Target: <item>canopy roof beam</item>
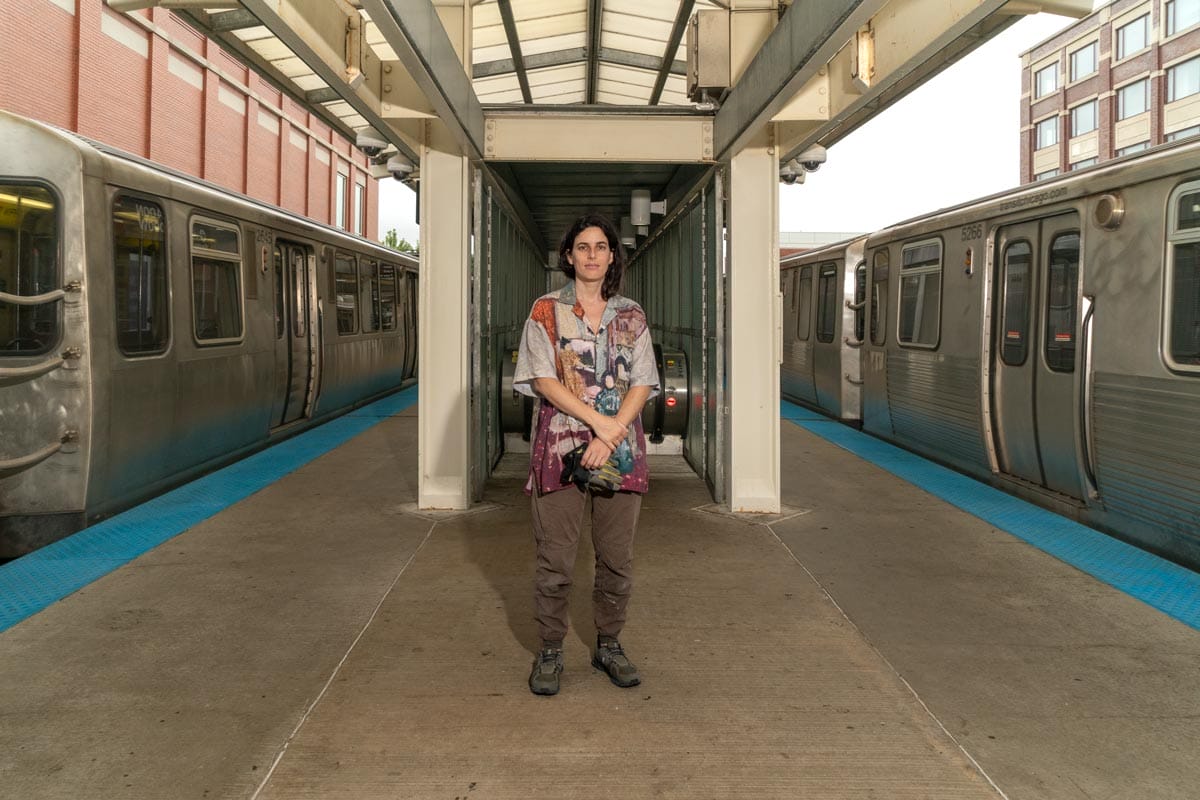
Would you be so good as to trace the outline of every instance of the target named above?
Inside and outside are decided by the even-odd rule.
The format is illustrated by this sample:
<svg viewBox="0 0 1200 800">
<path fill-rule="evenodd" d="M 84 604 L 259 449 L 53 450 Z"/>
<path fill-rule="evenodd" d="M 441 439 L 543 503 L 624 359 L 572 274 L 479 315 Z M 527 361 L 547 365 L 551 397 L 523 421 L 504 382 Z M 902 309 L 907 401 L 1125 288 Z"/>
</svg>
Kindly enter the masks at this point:
<svg viewBox="0 0 1200 800">
<path fill-rule="evenodd" d="M 677 52 L 691 15 L 695 0 L 681 0 L 663 56 L 648 103 L 650 105 L 658 105 Z"/>
<path fill-rule="evenodd" d="M 526 104 L 532 104 L 532 97 L 525 64 L 522 55 L 520 41 L 516 26 L 512 8 L 511 0 L 497 0 L 499 10 L 512 58 L 513 69 L 518 79 L 523 99 Z"/>
<path fill-rule="evenodd" d="M 476 160 L 482 157 L 484 132 L 483 112 L 475 91 L 459 57 L 452 44 L 431 0 L 360 0 L 361 7 L 366 10 L 384 38 L 397 54 L 402 64 L 465 155 Z"/>
<path fill-rule="evenodd" d="M 603 0 L 588 0 L 587 9 L 587 29 L 586 33 L 587 49 L 587 63 L 585 87 L 585 104 L 595 104 L 599 79 L 600 47 L 602 35 Z"/>
<path fill-rule="evenodd" d="M 522 58 L 527 73 L 531 70 L 584 63 L 587 59 L 587 51 L 584 46 L 528 55 Z M 602 47 L 599 51 L 599 62 L 658 71 L 661 67 L 661 60 L 653 56 L 619 49 Z M 477 63 L 472 66 L 472 77 L 476 79 L 508 74 L 516 72 L 516 67 L 513 59 L 500 59 L 492 61 Z M 674 75 L 686 75 L 686 61 L 674 60 L 668 66 L 668 73 Z"/>
</svg>

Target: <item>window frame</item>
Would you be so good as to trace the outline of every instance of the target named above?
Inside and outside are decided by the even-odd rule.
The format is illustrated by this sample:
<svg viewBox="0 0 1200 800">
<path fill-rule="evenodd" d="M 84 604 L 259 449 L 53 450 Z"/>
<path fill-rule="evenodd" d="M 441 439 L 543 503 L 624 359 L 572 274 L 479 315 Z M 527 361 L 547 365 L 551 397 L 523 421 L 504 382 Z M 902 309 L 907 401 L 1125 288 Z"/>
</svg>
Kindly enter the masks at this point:
<svg viewBox="0 0 1200 800">
<path fill-rule="evenodd" d="M 904 243 L 901 248 L 901 256 L 898 277 L 898 308 L 896 318 L 895 334 L 898 345 L 903 348 L 918 349 L 934 351 L 940 348 L 941 320 L 941 309 L 945 293 L 945 245 L 940 235 Z M 939 282 L 939 294 L 938 298 L 936 335 L 932 343 L 904 341 L 900 334 L 903 317 L 903 285 L 906 277 L 923 277 L 932 274 L 937 274 Z M 913 267 L 905 267 L 903 261 L 905 252 L 936 243 L 938 248 L 938 257 L 936 266 L 928 265 Z M 924 313 L 924 297 L 923 292 L 920 300 L 921 314 L 915 316 L 914 323 L 919 323 Z M 914 324 L 914 331 L 920 328 L 920 324 Z M 923 281 L 921 285 L 923 291 Z"/>
<path fill-rule="evenodd" d="M 1124 61 L 1142 53 L 1149 49 L 1152 43 L 1151 26 L 1151 14 L 1149 10 L 1131 19 L 1113 30 L 1113 64 Z M 1127 52 L 1122 49 L 1123 41 L 1122 32 L 1127 30 L 1137 23 L 1142 23 L 1143 41 L 1142 45 L 1136 49 Z"/>
<path fill-rule="evenodd" d="M 174 329 L 173 308 L 173 288 L 171 264 L 171 243 L 168 229 L 169 225 L 165 198 L 134 192 L 119 190 L 113 194 L 110 203 L 110 233 L 112 217 L 115 213 L 117 203 L 122 200 L 130 200 L 155 205 L 162 214 L 163 229 L 162 236 L 163 267 L 165 290 L 166 335 L 161 349 L 132 352 L 126 351 L 120 341 L 120 333 L 115 306 L 113 315 L 114 331 L 114 345 L 124 359 L 149 359 L 162 357 L 172 349 Z M 117 273 L 115 260 L 117 243 L 113 240 L 113 252 L 114 302 L 119 302 L 117 295 Z"/>
<path fill-rule="evenodd" d="M 242 343 L 246 336 L 246 305 L 244 295 L 245 275 L 241 224 L 237 221 L 209 215 L 198 211 L 189 217 L 187 230 L 190 307 L 192 318 L 192 339 L 198 347 L 228 346 Z M 195 227 L 197 223 L 206 223 L 218 226 L 235 233 L 238 245 L 238 258 L 236 262 L 229 258 L 229 254 L 223 251 L 200 248 L 203 252 L 199 255 L 230 263 L 236 263 L 236 296 L 238 304 L 239 335 L 232 337 L 201 338 L 198 329 L 198 318 L 196 314 L 196 268 L 197 248 L 194 243 Z"/>
<path fill-rule="evenodd" d="M 1070 129 L 1068 139 L 1072 139 L 1092 133 L 1098 130 L 1099 126 L 1098 111 L 1098 98 L 1094 97 L 1090 99 L 1077 104 L 1069 108 Z M 1086 106 L 1092 106 L 1092 127 L 1086 130 L 1081 131 L 1076 129 L 1077 121 L 1077 112 Z"/>
<path fill-rule="evenodd" d="M 1082 230 L 1076 229 L 1054 231 L 1045 251 L 1045 300 L 1042 312 L 1041 328 L 1043 333 L 1042 358 L 1047 369 L 1060 374 L 1073 374 L 1079 361 L 1077 332 L 1080 326 L 1080 289 L 1082 285 L 1081 274 L 1083 259 L 1083 239 Z M 1074 236 L 1077 241 L 1076 259 L 1074 267 L 1074 284 L 1072 296 L 1072 339 L 1073 358 L 1069 369 L 1064 369 L 1051 363 L 1050 352 L 1052 330 L 1050 315 L 1055 308 L 1052 304 L 1052 282 L 1054 275 L 1054 262 L 1053 257 L 1056 242 L 1068 236 Z"/>
<path fill-rule="evenodd" d="M 334 199 L 334 213 L 333 226 L 343 231 L 349 231 L 348 206 L 349 174 L 338 170 L 336 173 Z"/>
<path fill-rule="evenodd" d="M 1150 100 L 1151 88 L 1149 82 L 1149 77 L 1144 77 L 1119 86 L 1114 91 L 1116 110 L 1115 121 L 1122 121 L 1150 111 Z M 1144 102 L 1141 110 L 1133 113 L 1125 113 L 1123 98 L 1126 91 L 1137 85 L 1143 85 L 1142 97 Z"/>
<path fill-rule="evenodd" d="M 1021 367 L 1029 360 L 1030 314 L 1033 296 L 1032 284 L 1034 259 L 1034 245 L 1026 236 L 1003 243 L 1004 248 L 1001 254 L 1001 307 L 998 320 L 1000 329 L 1000 356 L 1002 364 L 1012 367 Z M 1025 295 L 1021 318 L 1020 339 L 1021 356 L 1019 361 L 1010 360 L 1008 356 L 1008 336 L 1011 322 L 1009 318 L 1010 304 L 1010 295 L 1009 288 L 1010 268 L 1009 253 L 1017 245 L 1025 247 L 1027 258 L 1025 277 Z"/>
<path fill-rule="evenodd" d="M 841 304 L 837 301 L 840 296 L 838 277 L 838 263 L 833 261 L 819 263 L 816 274 L 817 278 L 816 288 L 817 308 L 815 333 L 818 342 L 826 344 L 833 342 L 837 335 L 838 310 Z M 828 325 L 828 333 L 823 329 Z"/>
<path fill-rule="evenodd" d="M 1200 94 L 1200 55 L 1190 54 L 1190 57 L 1182 59 L 1164 67 L 1164 77 L 1163 98 L 1164 106 Z M 1181 96 L 1172 96 L 1175 89 L 1175 71 L 1181 67 L 1194 64 L 1197 72 L 1197 78 L 1196 82 L 1197 90 Z"/>
<path fill-rule="evenodd" d="M 358 301 L 361 283 L 359 272 L 359 259 L 356 253 L 338 248 L 334 248 L 332 257 L 333 263 L 333 299 L 335 310 L 334 316 L 338 336 L 352 336 L 361 333 Z M 354 278 L 354 288 L 348 295 L 353 299 L 352 314 L 352 326 L 347 330 L 342 330 L 341 321 L 341 309 L 337 306 L 341 295 L 338 287 L 339 279 L 338 263 L 340 259 L 348 260 L 352 266 L 352 271 Z"/>
<path fill-rule="evenodd" d="M 1060 168 L 1055 167 L 1034 175 L 1033 178 L 1034 182 L 1047 180 L 1058 177 L 1061 173 Z"/>
<path fill-rule="evenodd" d="M 1050 95 L 1059 89 L 1059 75 L 1061 68 L 1058 59 L 1053 62 L 1045 65 L 1033 71 L 1032 80 L 1033 84 L 1032 89 L 1034 99 L 1037 100 Z M 1049 87 L 1045 91 L 1041 91 L 1041 82 L 1040 77 L 1044 74 L 1048 74 L 1053 70 L 1054 79 L 1053 86 Z"/>
<path fill-rule="evenodd" d="M 1060 142 L 1059 138 L 1061 125 L 1059 124 L 1060 116 L 1056 113 L 1053 115 L 1040 120 L 1034 123 L 1034 150 L 1041 150 L 1052 147 L 1058 146 Z M 1053 141 L 1043 145 L 1041 134 L 1043 129 L 1053 131 Z"/>
<path fill-rule="evenodd" d="M 872 345 L 881 347 L 887 345 L 887 314 L 889 301 L 890 265 L 890 250 L 885 246 L 872 253 L 872 262 L 870 270 L 870 280 L 871 316 L 868 320 L 868 334 Z"/>
<path fill-rule="evenodd" d="M 56 186 L 42 179 L 13 177 L 6 177 L 0 183 L 4 186 L 18 188 L 27 187 L 43 190 L 52 198 L 55 217 L 55 241 L 54 262 L 55 268 L 51 283 L 52 287 L 57 288 L 63 286 L 65 280 L 64 249 L 64 199 Z M 0 359 L 15 358 L 27 358 L 43 356 L 61 346 L 65 335 L 65 323 L 63 311 L 64 303 L 60 301 L 53 303 L 55 321 L 54 336 L 39 349 L 7 351 L 3 346 L 7 344 L 7 340 L 0 342 Z M 33 309 L 37 307 L 4 304 L 10 306 L 18 316 L 23 308 Z M 3 290 L 10 294 L 20 294 L 16 287 Z"/>
<path fill-rule="evenodd" d="M 1068 85 L 1081 81 L 1097 74 L 1099 69 L 1099 39 L 1094 39 L 1069 52 L 1067 57 L 1068 71 Z M 1093 51 L 1092 64 L 1090 71 L 1076 75 L 1076 56 L 1089 48 Z"/>
<path fill-rule="evenodd" d="M 1197 3 L 1198 11 L 1196 21 L 1182 28 L 1171 29 L 1171 25 L 1174 7 L 1180 0 L 1165 0 L 1162 7 L 1163 29 L 1163 36 L 1164 40 L 1178 36 L 1194 29 L 1198 25 L 1200 25 L 1200 3 Z"/>
<path fill-rule="evenodd" d="M 814 265 L 804 265 L 798 269 L 799 275 L 797 289 L 798 300 L 796 329 L 798 341 L 807 342 L 812 338 L 813 318 L 812 309 L 815 283 L 814 278 Z M 803 301 L 805 284 L 806 280 L 809 286 L 807 307 Z M 806 323 L 802 327 L 801 322 Z"/>
<path fill-rule="evenodd" d="M 1176 244 L 1200 244 L 1200 226 L 1185 233 L 1178 232 L 1179 216 L 1178 211 L 1180 199 L 1185 195 L 1193 193 L 1200 193 L 1200 179 L 1182 183 L 1175 188 L 1168 197 L 1165 263 L 1163 274 L 1162 305 L 1162 326 L 1160 334 L 1160 354 L 1167 368 L 1173 372 L 1188 375 L 1200 375 L 1200 364 L 1186 364 L 1176 361 L 1172 353 L 1171 340 L 1171 332 L 1173 321 L 1173 289 L 1175 270 Z M 1198 268 L 1197 280 L 1200 280 L 1200 268 Z"/>
</svg>

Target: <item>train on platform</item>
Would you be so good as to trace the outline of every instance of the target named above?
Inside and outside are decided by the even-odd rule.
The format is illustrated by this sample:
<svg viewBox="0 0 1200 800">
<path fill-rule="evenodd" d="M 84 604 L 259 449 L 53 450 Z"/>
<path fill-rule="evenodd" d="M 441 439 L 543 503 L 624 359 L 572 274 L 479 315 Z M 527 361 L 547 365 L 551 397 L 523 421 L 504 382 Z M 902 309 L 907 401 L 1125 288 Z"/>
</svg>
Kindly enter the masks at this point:
<svg viewBox="0 0 1200 800">
<path fill-rule="evenodd" d="M 0 558 L 15 557 L 270 443 L 413 382 L 417 371 L 417 263 L 414 258 L 49 126 L 0 111 Z"/>
<path fill-rule="evenodd" d="M 1200 142 L 1167 145 L 898 224 L 880 231 L 781 261 L 783 308 L 782 393 L 790 399 L 1194 569 L 1200 566 L 1200 241 Z"/>
</svg>

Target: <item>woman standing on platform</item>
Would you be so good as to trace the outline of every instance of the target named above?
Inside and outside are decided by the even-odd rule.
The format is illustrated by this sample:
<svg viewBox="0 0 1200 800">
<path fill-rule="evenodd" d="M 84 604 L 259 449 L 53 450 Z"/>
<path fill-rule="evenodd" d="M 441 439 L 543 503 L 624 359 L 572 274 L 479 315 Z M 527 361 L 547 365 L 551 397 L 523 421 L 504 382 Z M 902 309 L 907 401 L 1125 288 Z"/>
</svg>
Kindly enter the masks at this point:
<svg viewBox="0 0 1200 800">
<path fill-rule="evenodd" d="M 528 683 L 533 694 L 556 695 L 563 666 L 563 642 L 568 626 L 567 604 L 584 508 L 590 494 L 592 501 L 592 536 L 596 556 L 593 610 L 598 642 L 591 663 L 620 688 L 638 685 L 641 677 L 619 643 L 632 586 L 632 549 L 641 500 L 649 485 L 641 410 L 659 386 L 646 316 L 639 305 L 619 294 L 626 259 L 616 229 L 603 215 L 591 214 L 579 218 L 566 232 L 559 247 L 559 267 L 571 280 L 561 289 L 537 299 L 524 328 L 513 384 L 516 390 L 537 398 L 527 493 L 531 496 L 533 530 L 536 544 L 535 607 L 541 643 Z"/>
</svg>

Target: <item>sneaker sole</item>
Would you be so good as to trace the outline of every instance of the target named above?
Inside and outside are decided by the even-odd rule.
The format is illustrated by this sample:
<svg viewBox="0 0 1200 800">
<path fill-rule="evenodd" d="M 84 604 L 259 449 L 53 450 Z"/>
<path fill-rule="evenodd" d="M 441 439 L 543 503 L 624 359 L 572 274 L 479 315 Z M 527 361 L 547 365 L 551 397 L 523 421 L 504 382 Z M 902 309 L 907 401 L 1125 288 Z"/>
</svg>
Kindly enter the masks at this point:
<svg viewBox="0 0 1200 800">
<path fill-rule="evenodd" d="M 593 658 L 592 662 L 592 666 L 606 675 L 609 679 L 611 683 L 620 688 L 631 688 L 640 684 L 641 682 L 640 676 L 636 677 L 624 682 L 620 681 L 608 671 L 604 664 L 597 659 Z"/>
<path fill-rule="evenodd" d="M 530 690 L 534 695 L 543 696 L 554 696 L 559 692 L 559 688 L 549 689 L 537 689 L 530 685 Z"/>
</svg>

